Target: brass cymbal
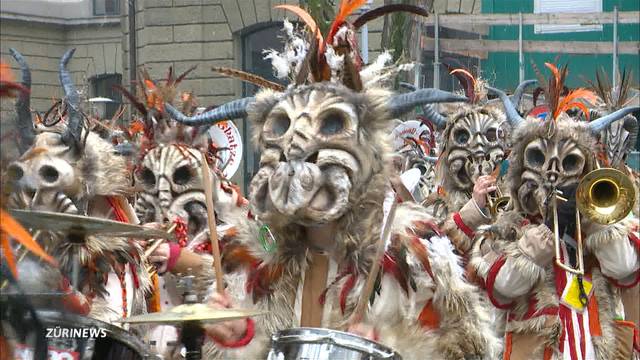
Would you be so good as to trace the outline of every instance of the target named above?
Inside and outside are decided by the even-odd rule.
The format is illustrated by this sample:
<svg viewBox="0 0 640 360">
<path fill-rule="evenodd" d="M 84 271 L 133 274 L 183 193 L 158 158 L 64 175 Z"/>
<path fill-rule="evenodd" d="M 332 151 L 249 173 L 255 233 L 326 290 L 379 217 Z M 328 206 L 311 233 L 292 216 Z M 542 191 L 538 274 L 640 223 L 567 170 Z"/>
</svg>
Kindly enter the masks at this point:
<svg viewBox="0 0 640 360">
<path fill-rule="evenodd" d="M 246 318 L 266 314 L 262 311 L 238 309 L 216 309 L 204 304 L 183 304 L 174 307 L 168 311 L 139 315 L 121 319 L 116 322 L 139 324 L 149 323 L 164 324 L 178 324 L 189 321 L 199 321 L 205 323 L 213 323 Z"/>
<path fill-rule="evenodd" d="M 137 225 L 100 218 L 52 212 L 13 209 L 8 211 L 20 223 L 27 228 L 45 230 L 55 232 L 73 232 L 85 235 L 97 235 L 117 237 L 146 238 L 144 239 L 157 238 L 163 238 L 170 239 L 173 235 L 159 229 L 153 229 Z"/>
</svg>

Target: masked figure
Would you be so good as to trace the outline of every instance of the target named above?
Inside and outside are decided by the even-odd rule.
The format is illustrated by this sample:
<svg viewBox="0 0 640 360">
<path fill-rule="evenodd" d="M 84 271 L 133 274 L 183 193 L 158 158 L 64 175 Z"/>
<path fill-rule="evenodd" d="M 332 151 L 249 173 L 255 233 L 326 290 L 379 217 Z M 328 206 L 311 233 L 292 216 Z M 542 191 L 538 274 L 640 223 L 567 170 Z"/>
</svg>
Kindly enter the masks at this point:
<svg viewBox="0 0 640 360">
<path fill-rule="evenodd" d="M 9 165 L 7 171 L 8 208 L 27 209 L 97 217 L 128 222 L 133 211 L 124 196 L 132 193 L 125 158 L 117 154 L 111 144 L 83 126 L 84 115 L 80 110 L 80 96 L 73 83 L 66 66 L 75 50 L 65 52 L 60 64 L 60 77 L 65 96 L 60 113 L 65 116 L 55 115 L 57 124 L 50 124 L 47 120 L 34 131 L 29 106 L 29 96 L 22 96 L 16 103 L 20 136 L 19 144 L 25 151 L 20 158 Z M 78 262 L 80 269 L 78 288 L 74 289 L 82 293 L 73 310 L 107 322 L 145 311 L 144 293 L 149 288 L 149 279 L 141 260 L 141 250 L 134 241 L 126 238 L 89 235 L 80 239 L 66 233 L 42 231 L 35 238 L 58 262 L 66 284 L 64 289 L 48 289 L 67 292 L 74 262 Z M 30 72 L 24 59 L 17 51 L 12 50 L 13 57 L 21 64 L 24 84 L 30 87 Z"/>
<path fill-rule="evenodd" d="M 237 223 L 238 237 L 224 246 L 222 264 L 225 269 L 228 297 L 214 296 L 213 303 L 265 310 L 265 316 L 207 327 L 215 345 L 213 357 L 234 358 L 265 358 L 271 335 L 280 330 L 300 326 L 356 330 L 359 325 L 373 329 L 370 336 L 400 352 L 404 359 L 444 358 L 459 359 L 467 357 L 494 358 L 498 347 L 489 324 L 489 316 L 474 287 L 467 284 L 452 246 L 422 207 L 411 203 L 392 204 L 395 198 L 388 185 L 391 170 L 389 165 L 391 120 L 422 104 L 466 100 L 459 96 L 430 88 L 395 96 L 374 80 L 390 77 L 383 69 L 360 68 L 354 44 L 355 29 L 345 20 L 351 10 L 343 0 L 340 14 L 326 40 L 314 37 L 306 53 L 300 54 L 300 62 L 292 61 L 289 74 L 297 81 L 284 90 L 263 89 L 254 97 L 234 101 L 196 117 L 186 117 L 166 107 L 178 121 L 193 125 L 211 124 L 223 119 L 248 117 L 253 126 L 253 139 L 261 153 L 260 168 L 250 185 L 250 205 L 254 219 Z M 359 324 L 348 326 L 373 261 L 384 261 L 373 256 L 384 226 L 390 226 L 390 235 L 378 289 Z M 304 13 L 301 8 L 286 6 L 298 13 Z M 307 36 L 293 36 L 294 40 L 303 40 Z M 311 23 L 311 34 L 318 34 Z"/>
<path fill-rule="evenodd" d="M 504 359 L 633 359 L 634 344 L 634 324 L 624 321 L 625 315 L 620 303 L 621 289 L 636 285 L 640 279 L 639 266 L 640 241 L 629 235 L 633 218 L 629 216 L 620 221 L 604 225 L 582 211 L 576 216 L 576 206 L 592 207 L 594 203 L 584 201 L 583 192 L 575 187 L 586 175 L 596 168 L 595 141 L 601 130 L 638 108 L 625 108 L 588 123 L 569 117 L 565 112 L 570 108 L 586 109 L 579 99 L 593 100 L 595 95 L 581 88 L 561 98 L 560 91 L 568 70 L 547 64 L 554 74 L 544 86 L 550 114 L 543 120 L 536 118 L 522 119 L 503 93 L 502 99 L 514 126 L 510 164 L 506 179 L 514 209 L 501 214 L 474 245 L 472 264 L 485 283 L 489 299 L 496 307 L 508 310 Z M 629 202 L 630 193 L 621 188 L 621 202 Z M 575 270 L 583 260 L 584 275 Z M 559 247 L 557 257 L 553 251 L 556 241 Z M 598 201 L 597 194 L 591 201 Z"/>
<path fill-rule="evenodd" d="M 512 126 L 499 104 L 485 100 L 488 87 L 482 80 L 474 78 L 467 69 L 450 67 L 451 73 L 459 79 L 470 103 L 455 106 L 451 114 L 445 117 L 435 111 L 434 107 L 424 107 L 424 113 L 441 131 L 441 140 L 442 146 L 436 168 L 437 193 L 432 196 L 432 204 L 434 213 L 443 223 L 443 230 L 450 236 L 460 254 L 466 254 L 471 248 L 475 230 L 478 226 L 490 223 L 492 218 L 492 205 L 487 198 L 492 197 L 492 202 L 497 202 L 500 172 L 510 147 L 508 136 Z M 517 107 L 526 88 L 537 81 L 529 80 L 519 85 L 509 101 Z"/>
<path fill-rule="evenodd" d="M 247 203 L 236 186 L 226 179 L 223 171 L 232 156 L 222 156 L 226 152 L 242 150 L 237 148 L 223 148 L 226 144 L 214 143 L 209 135 L 212 131 L 230 136 L 235 144 L 241 144 L 237 130 L 228 122 L 217 124 L 213 130 L 205 131 L 188 127 L 173 121 L 164 110 L 164 102 L 172 104 L 179 98 L 181 108 L 190 113 L 198 110 L 195 99 L 190 93 L 184 92 L 178 95 L 178 86 L 193 68 L 176 77 L 171 68 L 165 81 L 153 81 L 145 70 L 140 73 L 144 81 L 138 84 L 136 96 L 123 89 L 119 89 L 141 114 L 141 118 L 134 119 L 127 129 L 121 130 L 126 135 L 117 146 L 130 145 L 134 164 L 134 184 L 139 191 L 135 203 L 135 210 L 139 222 L 148 226 L 174 227 L 175 240 L 159 246 L 148 258 L 156 265 L 158 276 L 153 274 L 154 286 L 149 301 L 149 312 L 166 311 L 182 303 L 181 279 L 186 275 L 196 276 L 192 284 L 200 300 L 204 299 L 212 276 L 212 263 L 207 211 L 204 191 L 202 157 L 204 153 L 209 164 L 217 224 L 218 237 L 223 243 L 236 232 L 230 220 L 247 215 Z M 180 347 L 170 345 L 179 344 L 177 328 L 170 326 L 155 326 L 149 330 L 149 338 L 155 342 L 155 351 L 167 358 L 179 358 Z"/>
<path fill-rule="evenodd" d="M 628 155 L 634 148 L 638 138 L 638 121 L 634 114 L 627 114 L 622 121 L 613 122 L 601 131 L 598 145 L 602 150 L 604 156 L 599 157 L 608 165 L 621 171 L 633 179 L 636 192 L 640 191 L 640 175 L 625 163 Z M 590 83 L 592 89 L 600 98 L 599 105 L 590 111 L 591 118 L 596 119 L 616 111 L 624 107 L 634 101 L 638 102 L 637 96 L 630 96 L 632 78 L 632 72 L 623 71 L 619 76 L 620 80 L 619 85 L 614 88 L 603 71 L 597 71 L 596 76 L 596 83 Z M 640 304 L 637 300 L 640 296 L 640 284 L 634 287 L 624 290 L 622 294 L 626 318 L 632 321 L 639 327 L 640 321 Z M 640 214 L 640 200 L 636 199 L 633 211 L 637 218 Z M 636 223 L 633 236 L 640 237 L 640 229 Z"/>
</svg>

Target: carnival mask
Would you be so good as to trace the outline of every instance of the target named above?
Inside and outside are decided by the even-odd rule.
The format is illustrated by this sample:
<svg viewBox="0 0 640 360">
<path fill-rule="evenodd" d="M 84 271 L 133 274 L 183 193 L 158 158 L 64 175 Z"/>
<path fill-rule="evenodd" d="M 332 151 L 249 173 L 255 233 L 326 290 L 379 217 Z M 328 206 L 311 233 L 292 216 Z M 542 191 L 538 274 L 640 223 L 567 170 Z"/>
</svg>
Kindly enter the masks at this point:
<svg viewBox="0 0 640 360">
<path fill-rule="evenodd" d="M 535 214 L 546 208 L 547 200 L 555 189 L 571 185 L 577 184 L 582 176 L 586 173 L 588 162 L 584 148 L 578 145 L 575 140 L 568 137 L 563 137 L 558 135 L 550 138 L 537 138 L 531 141 L 524 147 L 523 155 L 523 171 L 521 176 L 522 182 L 518 189 L 517 196 L 524 211 L 530 214 Z"/>
<path fill-rule="evenodd" d="M 177 217 L 190 220 L 189 229 L 195 231 L 206 227 L 206 211 L 205 198 L 202 185 L 202 176 L 200 162 L 200 152 L 192 148 L 179 145 L 160 145 L 148 151 L 142 160 L 140 167 L 135 173 L 135 182 L 142 190 L 137 198 L 135 206 L 138 217 L 142 223 L 155 222 L 162 223 L 173 220 Z"/>
<path fill-rule="evenodd" d="M 445 149 L 447 155 L 445 161 L 455 187 L 461 190 L 470 190 L 477 178 L 483 175 L 489 175 L 504 158 L 507 147 L 506 132 L 507 123 L 503 115 L 494 110 L 483 108 L 466 112 L 457 117 L 445 131 L 446 140 Z"/>
<path fill-rule="evenodd" d="M 261 151 L 260 169 L 251 183 L 250 195 L 255 213 L 259 216 L 289 216 L 301 222 L 323 223 L 334 220 L 342 216 L 347 209 L 351 192 L 367 183 L 371 176 L 382 169 L 381 158 L 374 148 L 363 144 L 367 138 L 363 110 L 367 108 L 364 95 L 351 92 L 342 87 L 320 84 L 301 88 L 277 101 L 267 112 L 265 118 L 258 120 L 261 127 L 258 134 Z"/>
</svg>

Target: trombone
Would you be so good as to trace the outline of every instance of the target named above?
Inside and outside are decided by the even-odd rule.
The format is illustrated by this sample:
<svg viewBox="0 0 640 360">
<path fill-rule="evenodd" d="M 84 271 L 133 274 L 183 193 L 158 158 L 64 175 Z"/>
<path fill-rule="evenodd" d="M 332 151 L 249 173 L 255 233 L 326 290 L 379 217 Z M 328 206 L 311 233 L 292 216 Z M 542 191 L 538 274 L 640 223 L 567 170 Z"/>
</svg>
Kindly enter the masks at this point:
<svg viewBox="0 0 640 360">
<path fill-rule="evenodd" d="M 561 260 L 560 243 L 560 236 L 558 226 L 557 200 L 568 200 L 560 196 L 557 190 L 552 194 L 552 206 L 554 225 L 555 262 L 561 268 L 566 271 L 580 276 L 584 275 L 583 244 L 581 229 L 581 214 L 591 221 L 599 224 L 608 225 L 616 223 L 624 219 L 632 210 L 636 196 L 635 189 L 631 179 L 619 170 L 611 168 L 600 168 L 598 165 L 596 169 L 586 174 L 579 183 L 576 189 L 576 232 L 575 236 L 577 245 L 577 268 L 565 265 Z"/>
</svg>

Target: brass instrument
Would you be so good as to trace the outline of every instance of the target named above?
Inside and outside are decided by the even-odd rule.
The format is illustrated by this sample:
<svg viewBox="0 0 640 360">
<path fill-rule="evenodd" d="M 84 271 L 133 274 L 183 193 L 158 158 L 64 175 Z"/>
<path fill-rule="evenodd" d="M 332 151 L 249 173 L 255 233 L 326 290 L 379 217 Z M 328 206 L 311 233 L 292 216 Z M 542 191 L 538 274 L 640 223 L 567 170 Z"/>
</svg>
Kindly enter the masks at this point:
<svg viewBox="0 0 640 360">
<path fill-rule="evenodd" d="M 495 220 L 499 213 L 503 212 L 508 206 L 510 201 L 510 197 L 503 194 L 498 185 L 496 180 L 496 191 L 492 193 L 487 195 L 487 205 L 490 211 L 491 217 Z M 497 180 L 502 166 L 497 166 L 494 170 L 491 175 Z"/>
<path fill-rule="evenodd" d="M 495 194 L 491 194 L 487 196 L 487 205 L 489 208 L 492 219 L 496 219 L 499 213 L 500 213 L 506 209 L 510 201 L 510 197 L 504 195 L 496 184 L 496 189 Z"/>
<path fill-rule="evenodd" d="M 557 199 L 567 201 L 556 193 L 551 199 L 553 208 L 555 260 L 557 265 L 566 271 L 578 275 L 584 275 L 583 244 L 581 230 L 581 213 L 591 221 L 605 225 L 613 224 L 622 220 L 631 212 L 636 198 L 635 189 L 631 179 L 621 171 L 611 168 L 597 168 L 583 177 L 576 190 L 576 235 L 578 268 L 573 268 L 562 263 L 560 251 L 560 236 L 558 226 Z"/>
<path fill-rule="evenodd" d="M 613 224 L 622 220 L 631 212 L 637 195 L 631 179 L 621 171 L 611 168 L 598 168 L 585 175 L 579 185 L 576 191 L 576 201 L 579 211 L 593 221 L 600 224 L 607 225 Z"/>
</svg>

